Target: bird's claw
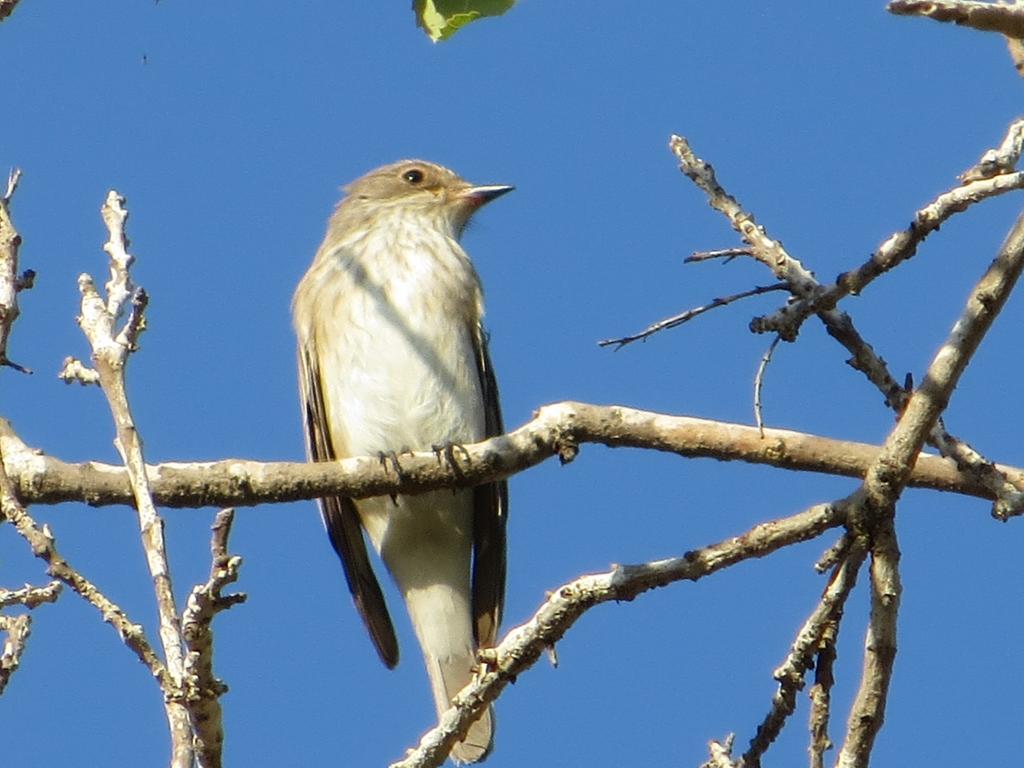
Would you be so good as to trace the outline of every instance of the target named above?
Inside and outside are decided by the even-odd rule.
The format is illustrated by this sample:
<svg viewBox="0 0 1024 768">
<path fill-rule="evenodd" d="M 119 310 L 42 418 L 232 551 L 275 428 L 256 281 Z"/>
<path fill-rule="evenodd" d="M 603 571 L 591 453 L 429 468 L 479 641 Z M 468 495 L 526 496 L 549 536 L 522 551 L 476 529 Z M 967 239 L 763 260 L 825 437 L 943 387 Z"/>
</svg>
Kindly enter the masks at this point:
<svg viewBox="0 0 1024 768">
<path fill-rule="evenodd" d="M 398 453 L 393 450 L 382 451 L 378 451 L 378 460 L 384 471 L 393 470 L 399 481 L 401 482 L 408 479 L 402 468 L 398 457 Z M 397 493 L 391 493 L 389 495 L 393 503 L 397 505 Z"/>
<path fill-rule="evenodd" d="M 433 445 L 432 449 L 437 457 L 439 465 L 443 461 L 448 464 L 457 478 L 464 478 L 464 474 L 461 469 L 455 456 L 456 449 L 461 452 L 466 462 L 469 463 L 469 454 L 465 447 L 460 444 L 449 442 L 442 445 Z"/>
</svg>

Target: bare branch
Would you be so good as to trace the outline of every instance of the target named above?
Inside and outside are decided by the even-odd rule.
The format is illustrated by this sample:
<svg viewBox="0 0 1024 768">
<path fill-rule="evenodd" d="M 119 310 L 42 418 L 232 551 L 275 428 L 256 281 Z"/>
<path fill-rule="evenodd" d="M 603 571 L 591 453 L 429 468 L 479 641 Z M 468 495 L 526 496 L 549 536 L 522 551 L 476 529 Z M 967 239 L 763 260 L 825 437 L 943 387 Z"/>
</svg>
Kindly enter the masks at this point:
<svg viewBox="0 0 1024 768">
<path fill-rule="evenodd" d="M 763 381 L 767 368 L 770 363 L 774 352 L 782 338 L 777 335 L 766 351 L 762 356 L 755 376 L 754 389 L 754 408 L 755 422 L 761 436 L 764 437 L 764 427 L 761 396 Z"/>
<path fill-rule="evenodd" d="M 815 680 L 808 694 L 811 704 L 809 723 L 811 735 L 809 750 L 811 768 L 824 768 L 824 755 L 833 745 L 828 735 L 831 704 L 831 691 L 834 684 L 833 670 L 836 657 L 836 642 L 838 635 L 838 621 L 826 623 L 818 648 L 815 663 Z"/>
<path fill-rule="evenodd" d="M 670 147 L 680 162 L 680 169 L 708 195 L 711 206 L 725 215 L 733 226 L 749 244 L 755 258 L 769 267 L 776 275 L 789 283 L 790 291 L 797 300 L 813 306 L 826 290 L 802 265 L 788 254 L 780 242 L 769 237 L 762 227 L 755 224 L 753 215 L 743 209 L 736 200 L 721 187 L 710 165 L 695 155 L 686 140 L 678 136 L 671 136 Z M 888 406 L 899 415 L 907 405 L 908 393 L 891 375 L 884 361 L 860 335 L 848 314 L 834 307 L 816 312 L 828 333 L 852 354 L 848 364 L 865 374 L 883 395 Z M 984 485 L 997 502 L 993 509 L 993 515 L 1001 519 L 1024 512 L 1024 496 L 1009 487 L 992 462 L 974 459 L 978 452 L 962 444 L 946 432 L 941 422 L 936 422 L 928 439 L 944 455 L 958 461 L 961 470 L 972 475 L 977 483 Z M 794 341 L 799 325 L 775 330 L 787 341 Z M 756 319 L 750 326 L 753 331 L 761 330 Z"/>
<path fill-rule="evenodd" d="M 0 657 L 0 695 L 2 695 L 11 677 L 18 668 L 30 633 L 32 617 L 28 614 L 11 616 L 0 613 L 0 633 L 6 634 Z M 45 603 L 55 602 L 61 591 L 62 584 L 58 581 L 53 581 L 43 587 L 34 587 L 27 585 L 23 589 L 13 590 L 0 589 L 0 610 L 7 607 L 18 605 L 29 609 L 33 609 Z M 0 522 L 4 514 L 0 511 Z"/>
<path fill-rule="evenodd" d="M 34 273 L 18 274 L 18 253 L 22 238 L 14 227 L 10 214 L 9 206 L 18 185 L 21 174 L 20 170 L 14 169 L 9 175 L 5 192 L 0 199 L 0 366 L 12 367 L 21 372 L 30 373 L 28 369 L 11 361 L 7 353 L 8 342 L 12 327 L 20 312 L 17 297 L 20 291 L 31 286 Z M 0 20 L 4 17 L 0 5 Z"/>
<path fill-rule="evenodd" d="M 130 482 L 148 568 L 153 582 L 159 621 L 159 633 L 169 675 L 175 684 L 164 688 L 165 707 L 171 734 L 173 768 L 192 768 L 193 758 L 192 732 L 187 710 L 174 697 L 181 687 L 184 665 L 181 631 L 167 560 L 162 521 L 157 512 L 150 489 L 141 441 L 133 420 L 125 387 L 124 372 L 129 353 L 136 348 L 138 335 L 144 328 L 143 311 L 146 304 L 146 294 L 132 285 L 129 268 L 135 258 L 129 254 L 125 225 L 128 216 L 124 198 L 112 189 L 100 211 L 108 232 L 108 240 L 104 246 L 110 265 L 110 277 L 105 286 L 106 300 L 100 297 L 90 275 L 80 275 L 79 286 L 82 297 L 79 324 L 90 344 L 95 372 L 108 402 L 116 430 L 115 444 L 122 455 Z M 129 318 L 119 331 L 116 326 L 130 300 L 131 306 Z"/>
<path fill-rule="evenodd" d="M 937 443 L 936 438 L 940 434 L 944 437 L 948 436 L 948 440 L 938 443 L 942 454 L 954 460 L 960 469 L 979 479 L 993 494 L 994 502 L 991 513 L 994 518 L 1005 521 L 1012 517 L 1024 514 L 1024 492 L 1012 483 L 999 467 L 987 459 L 966 443 L 947 433 L 940 420 L 938 427 L 932 431 L 931 442 Z"/>
<path fill-rule="evenodd" d="M 969 361 L 1011 293 L 1024 267 L 1024 214 L 1017 221 L 997 255 L 970 294 L 966 307 L 946 341 L 936 354 L 920 386 L 914 391 L 898 424 L 865 478 L 865 489 L 874 505 L 880 508 L 891 502 L 900 491 L 912 471 L 913 464 L 931 428 L 938 420 Z"/>
<path fill-rule="evenodd" d="M 693 253 L 684 259 L 684 264 L 700 262 L 717 259 L 722 259 L 725 265 L 735 258 L 742 256 L 752 256 L 753 254 L 749 248 L 739 247 L 732 247 L 734 248 L 719 249 L 707 251 L 698 251 Z"/>
<path fill-rule="evenodd" d="M 87 366 L 74 357 L 69 356 L 64 359 L 62 368 L 57 376 L 67 384 L 76 383 L 84 386 L 86 385 L 99 384 L 99 375 L 94 369 Z"/>
<path fill-rule="evenodd" d="M 44 587 L 34 587 L 27 585 L 21 589 L 14 590 L 0 589 L 0 608 L 16 605 L 20 605 L 30 609 L 35 608 L 45 603 L 55 603 L 60 594 L 63 585 L 58 581 L 51 581 Z"/>
<path fill-rule="evenodd" d="M 896 15 L 916 15 L 942 22 L 950 22 L 984 31 L 995 31 L 1014 38 L 1024 38 L 1024 7 L 1018 5 L 967 0 L 892 0 L 887 7 L 888 11 Z"/>
<path fill-rule="evenodd" d="M 835 765 L 845 768 L 867 768 L 875 738 L 883 724 L 890 682 L 897 649 L 896 636 L 896 622 L 902 588 L 898 571 L 899 554 L 892 517 L 890 512 L 876 528 L 873 537 L 871 575 L 871 607 L 869 624 L 867 630 L 861 683 L 849 715 L 846 739 Z"/>
<path fill-rule="evenodd" d="M 886 395 L 887 401 L 902 417 L 869 470 L 861 490 L 845 501 L 861 521 L 854 529 L 872 543 L 872 616 L 863 678 L 840 759 L 841 766 L 866 765 L 873 741 L 884 717 L 885 700 L 896 647 L 895 622 L 901 590 L 898 571 L 899 552 L 892 520 L 894 505 L 928 435 L 940 446 L 953 442 L 938 420 L 960 373 L 1021 271 L 1009 245 L 977 288 L 966 313 L 930 369 L 923 384 L 910 396 L 896 384 L 882 362 L 857 334 L 848 316 L 829 307 L 817 312 L 830 333 L 855 353 L 854 367 L 863 368 Z M 794 296 L 815 308 L 824 291 L 811 274 L 760 227 L 718 183 L 710 166 L 695 156 L 683 138 L 673 136 L 669 144 L 681 163 L 681 170 L 707 194 L 712 207 L 722 212 L 750 245 L 755 258 L 770 268 L 777 277 L 787 281 Z M 985 471 L 986 463 L 976 476 L 997 495 L 1005 492 L 1004 480 Z M 795 338 L 797 326 L 790 329 L 772 328 L 789 341 Z"/>
<path fill-rule="evenodd" d="M 821 556 L 814 566 L 815 570 L 819 573 L 823 573 L 836 565 L 845 559 L 852 548 L 854 544 L 854 540 L 847 531 Z"/>
<path fill-rule="evenodd" d="M 728 296 L 713 299 L 709 304 L 687 310 L 676 315 L 653 324 L 642 331 L 635 334 L 624 337 L 599 341 L 598 345 L 603 347 L 613 345 L 619 348 L 638 340 L 644 340 L 657 332 L 679 326 L 700 315 L 716 308 L 726 306 L 746 298 L 774 291 L 787 290 L 788 286 L 784 283 L 776 283 L 768 286 L 757 286 L 752 289 Z"/>
<path fill-rule="evenodd" d="M 1024 40 L 1018 38 L 1006 37 L 1008 51 L 1010 55 L 1018 75 L 1024 76 Z"/>
<path fill-rule="evenodd" d="M 15 616 L 0 615 L 0 632 L 6 634 L 0 653 L 0 696 L 3 693 L 10 679 L 19 666 L 31 629 L 31 614 L 22 614 Z"/>
<path fill-rule="evenodd" d="M 1008 174 L 1014 171 L 1024 150 L 1024 117 L 1011 123 L 1004 138 L 999 147 L 987 150 L 977 163 L 958 177 L 962 183 L 967 183 L 982 179 L 988 179 L 1003 174 Z"/>
<path fill-rule="evenodd" d="M 238 460 L 202 463 L 146 465 L 155 501 L 165 507 L 243 506 L 317 498 L 326 495 L 342 495 L 358 499 L 395 493 L 407 494 L 452 487 L 467 487 L 504 478 L 556 456 L 569 461 L 585 443 L 656 450 L 690 458 L 709 458 L 774 466 L 783 469 L 862 478 L 880 449 L 876 445 L 831 439 L 793 431 L 765 428 L 763 437 L 756 427 L 690 417 L 666 415 L 624 407 L 565 402 L 542 407 L 531 421 L 510 433 L 467 446 L 457 473 L 431 451 L 403 455 L 401 478 L 375 456 L 352 458 L 330 463 L 261 462 Z M 0 418 L 0 441 L 8 471 L 24 503 L 45 504 L 80 500 L 94 506 L 134 503 L 125 468 L 94 462 L 70 464 L 48 456 L 23 444 L 6 421 Z M 993 499 L 991 490 L 944 458 L 922 454 L 907 484 L 912 486 Z M 993 466 L 1016 488 L 1024 491 L 1024 469 L 1002 465 Z"/>
<path fill-rule="evenodd" d="M 772 239 L 747 211 L 719 183 L 712 167 L 696 155 L 685 138 L 674 134 L 669 141 L 670 148 L 680 163 L 680 170 L 705 193 L 712 208 L 721 212 L 749 245 L 752 256 L 771 270 L 776 277 L 787 283 L 790 291 L 797 299 L 812 300 L 825 291 L 811 273 L 789 254 L 779 241 Z M 882 393 L 891 406 L 902 405 L 903 390 L 888 371 L 884 362 L 860 336 L 848 315 L 834 308 L 818 313 L 829 333 L 852 353 L 849 365 L 863 372 Z M 796 329 L 791 329 L 793 335 L 780 334 L 784 341 L 794 341 Z"/>
<path fill-rule="evenodd" d="M 709 751 L 709 760 L 702 765 L 702 768 L 743 768 L 742 762 L 732 758 L 732 751 L 735 740 L 735 734 L 729 734 L 722 743 L 716 740 L 710 741 L 708 745 Z"/>
<path fill-rule="evenodd" d="M 753 257 L 768 267 L 779 280 L 784 282 L 794 294 L 801 296 L 813 294 L 819 290 L 818 284 L 811 273 L 797 260 L 788 254 L 779 241 L 772 240 L 756 222 L 753 215 L 742 208 L 735 198 L 728 194 L 718 182 L 713 167 L 696 155 L 684 137 L 672 135 L 668 145 L 679 161 L 681 171 L 707 195 L 709 204 L 724 215 L 733 227 L 750 246 Z"/>
<path fill-rule="evenodd" d="M 484 668 L 453 700 L 453 704 L 437 726 L 422 737 L 417 747 L 390 768 L 426 768 L 441 765 L 451 746 L 478 715 L 514 679 L 533 665 L 549 646 L 554 645 L 585 612 L 601 603 L 632 600 L 643 592 L 683 580 L 695 581 L 744 560 L 766 556 L 783 547 L 817 537 L 824 531 L 845 523 L 845 513 L 841 508 L 830 505 L 818 505 L 796 515 L 759 524 L 741 535 L 685 554 L 681 557 L 637 565 L 618 566 L 609 572 L 580 577 L 555 590 L 529 621 L 509 631 L 497 647 L 479 652 Z"/>
<path fill-rule="evenodd" d="M 211 551 L 211 573 L 206 583 L 195 587 L 191 592 L 182 619 L 182 630 L 187 650 L 184 672 L 185 702 L 190 714 L 195 732 L 195 749 L 198 768 L 218 768 L 222 764 L 223 736 L 222 713 L 218 698 L 227 690 L 227 686 L 213 674 L 213 644 L 212 621 L 216 614 L 246 600 L 245 594 L 222 595 L 222 589 L 237 580 L 242 558 L 228 555 L 227 546 L 234 512 L 231 508 L 220 511 L 212 528 Z"/>
<path fill-rule="evenodd" d="M 998 315 L 1024 269 L 1024 215 L 1020 215 L 997 256 L 972 291 L 964 311 L 944 344 L 936 354 L 921 384 L 913 393 L 904 412 L 866 476 L 862 488 L 851 497 L 851 524 L 855 531 L 862 531 L 872 540 L 872 605 L 866 645 L 862 682 L 850 714 L 846 740 L 837 763 L 842 768 L 867 767 L 875 737 L 883 722 L 888 689 L 896 648 L 896 622 L 901 590 L 898 568 L 899 552 L 893 520 L 894 507 L 928 434 L 932 431 L 976 349 Z"/>
<path fill-rule="evenodd" d="M 787 657 L 773 675 L 779 683 L 770 711 L 760 726 L 747 751 L 742 758 L 742 764 L 748 768 L 760 765 L 760 759 L 780 733 L 786 721 L 795 709 L 797 693 L 804 688 L 804 676 L 811 668 L 827 631 L 835 631 L 841 619 L 847 598 L 855 585 L 858 573 L 867 553 L 862 547 L 854 547 L 835 568 L 818 604 L 799 631 Z"/>
<path fill-rule="evenodd" d="M 15 529 L 29 544 L 34 555 L 46 561 L 48 574 L 68 585 L 72 590 L 96 608 L 104 621 L 112 626 L 125 644 L 150 671 L 163 687 L 168 687 L 172 684 L 162 663 L 152 649 L 141 626 L 130 621 L 122 609 L 111 601 L 93 584 L 76 570 L 58 553 L 54 539 L 47 529 L 39 527 L 16 498 L 13 484 L 5 469 L 6 455 L 0 463 L 0 522 L 6 520 L 14 525 Z M 0 440 L 0 455 L 5 450 L 4 444 Z"/>
<path fill-rule="evenodd" d="M 1014 172 L 973 181 L 944 193 L 916 212 L 908 228 L 891 236 L 858 268 L 841 274 L 834 285 L 825 289 L 810 300 L 800 300 L 786 305 L 771 315 L 758 319 L 757 330 L 761 332 L 777 332 L 795 336 L 796 329 L 810 315 L 831 308 L 848 295 L 857 294 L 878 277 L 914 256 L 920 244 L 954 214 L 962 212 L 974 204 L 1006 192 L 1024 189 L 1024 172 Z"/>
</svg>

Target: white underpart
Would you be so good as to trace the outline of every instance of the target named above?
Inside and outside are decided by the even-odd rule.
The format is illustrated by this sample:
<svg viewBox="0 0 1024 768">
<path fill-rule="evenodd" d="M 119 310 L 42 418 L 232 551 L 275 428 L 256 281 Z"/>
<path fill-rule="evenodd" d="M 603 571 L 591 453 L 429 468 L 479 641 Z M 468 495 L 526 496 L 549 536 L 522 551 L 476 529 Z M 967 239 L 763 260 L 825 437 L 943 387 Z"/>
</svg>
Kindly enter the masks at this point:
<svg viewBox="0 0 1024 768">
<path fill-rule="evenodd" d="M 374 233 L 342 243 L 334 252 L 333 272 L 322 281 L 317 304 L 317 344 L 326 409 L 332 437 L 347 455 L 370 455 L 384 451 L 423 450 L 452 443 L 474 442 L 485 437 L 485 417 L 473 332 L 482 314 L 479 281 L 468 258 L 440 220 L 437 227 L 424 227 L 422 218 L 397 206 L 387 214 L 393 220 L 368 229 Z M 469 681 L 475 653 L 471 621 L 472 490 L 444 490 L 416 496 L 385 497 L 358 502 L 362 524 L 404 596 L 426 663 L 438 712 L 448 709 L 451 697 Z M 488 712 L 468 735 L 462 749 L 482 751 L 490 741 L 491 723 Z M 381 256 L 361 269 L 350 258 L 354 250 Z M 344 317 L 344 322 L 324 322 L 331 317 Z"/>
</svg>

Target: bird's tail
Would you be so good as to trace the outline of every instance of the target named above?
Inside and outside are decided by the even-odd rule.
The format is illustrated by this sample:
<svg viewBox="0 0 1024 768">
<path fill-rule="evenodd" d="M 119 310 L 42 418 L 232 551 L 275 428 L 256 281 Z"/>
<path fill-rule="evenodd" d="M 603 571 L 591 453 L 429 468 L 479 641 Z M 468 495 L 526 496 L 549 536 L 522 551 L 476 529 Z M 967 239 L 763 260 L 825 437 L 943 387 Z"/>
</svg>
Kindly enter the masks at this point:
<svg viewBox="0 0 1024 768">
<path fill-rule="evenodd" d="M 426 661 L 439 717 L 450 708 L 452 699 L 472 678 L 472 665 L 476 662 L 473 657 L 459 657 L 446 660 L 435 659 Z M 476 763 L 486 758 L 492 748 L 494 723 L 492 708 L 488 707 L 470 727 L 463 741 L 456 743 L 451 752 L 452 759 L 457 763 Z"/>
<path fill-rule="evenodd" d="M 471 680 L 476 662 L 468 598 L 462 589 L 454 589 L 444 584 L 433 584 L 427 587 L 407 591 L 406 600 L 423 653 L 439 717 L 450 708 L 452 698 Z M 474 763 L 483 760 L 491 750 L 495 718 L 490 707 L 470 727 L 465 738 L 453 747 L 451 757 L 456 763 Z"/>
</svg>

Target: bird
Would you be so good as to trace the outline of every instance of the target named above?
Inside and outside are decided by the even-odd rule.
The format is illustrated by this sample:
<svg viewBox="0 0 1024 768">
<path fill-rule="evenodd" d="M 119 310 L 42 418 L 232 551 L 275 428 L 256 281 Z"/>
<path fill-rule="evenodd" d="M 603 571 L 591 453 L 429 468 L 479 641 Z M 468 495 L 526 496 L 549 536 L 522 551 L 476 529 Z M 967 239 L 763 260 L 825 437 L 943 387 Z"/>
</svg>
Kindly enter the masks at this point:
<svg viewBox="0 0 1024 768">
<path fill-rule="evenodd" d="M 329 220 L 326 235 L 294 295 L 292 310 L 298 348 L 300 391 L 309 459 L 319 462 L 372 454 L 400 468 L 400 453 L 432 449 L 454 461 L 454 447 L 504 433 L 496 380 L 488 350 L 481 282 L 471 260 L 459 242 L 470 218 L 484 205 L 514 189 L 508 185 L 472 185 L 444 166 L 420 160 L 406 160 L 376 168 L 350 184 Z M 469 488 L 356 500 L 338 496 L 318 500 L 329 540 L 340 559 L 349 590 L 381 660 L 389 669 L 397 665 L 399 653 L 393 624 L 367 550 L 364 532 L 401 593 L 422 651 L 438 716 L 450 708 L 452 697 L 474 677 L 477 649 L 495 645 L 503 608 L 506 578 L 507 483 L 501 480 Z M 484 760 L 492 749 L 495 717 L 489 706 L 450 752 L 456 764 Z"/>
</svg>

